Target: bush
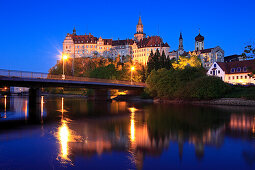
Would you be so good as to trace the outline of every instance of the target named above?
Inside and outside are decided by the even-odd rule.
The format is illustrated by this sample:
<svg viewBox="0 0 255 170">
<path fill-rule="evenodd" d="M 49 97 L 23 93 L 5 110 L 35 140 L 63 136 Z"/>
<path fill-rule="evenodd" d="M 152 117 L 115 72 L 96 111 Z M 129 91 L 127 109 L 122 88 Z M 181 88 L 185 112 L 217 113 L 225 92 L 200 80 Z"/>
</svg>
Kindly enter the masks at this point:
<svg viewBox="0 0 255 170">
<path fill-rule="evenodd" d="M 221 79 L 217 77 L 208 76 L 204 76 L 199 78 L 198 78 L 195 80 L 187 84 L 187 85 L 184 92 L 183 91 L 183 96 L 186 98 L 207 99 L 220 98 L 225 96 L 225 95 L 231 88 L 228 84 L 224 83 Z"/>
</svg>

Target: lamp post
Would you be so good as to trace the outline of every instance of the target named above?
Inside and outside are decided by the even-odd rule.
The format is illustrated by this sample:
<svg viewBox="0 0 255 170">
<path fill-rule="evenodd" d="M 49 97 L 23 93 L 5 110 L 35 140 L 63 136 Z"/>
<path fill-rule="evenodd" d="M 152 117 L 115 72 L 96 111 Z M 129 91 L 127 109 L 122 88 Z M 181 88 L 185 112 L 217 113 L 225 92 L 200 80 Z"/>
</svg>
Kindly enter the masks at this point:
<svg viewBox="0 0 255 170">
<path fill-rule="evenodd" d="M 66 59 L 69 58 L 65 55 L 63 55 L 62 57 L 63 67 L 63 72 L 62 77 L 63 81 L 65 78 L 65 73 L 64 70 L 65 72 L 64 68 L 65 64 L 64 64 Z"/>
<path fill-rule="evenodd" d="M 131 85 L 132 83 L 133 72 L 135 69 L 135 67 L 133 66 L 131 66 Z"/>
</svg>

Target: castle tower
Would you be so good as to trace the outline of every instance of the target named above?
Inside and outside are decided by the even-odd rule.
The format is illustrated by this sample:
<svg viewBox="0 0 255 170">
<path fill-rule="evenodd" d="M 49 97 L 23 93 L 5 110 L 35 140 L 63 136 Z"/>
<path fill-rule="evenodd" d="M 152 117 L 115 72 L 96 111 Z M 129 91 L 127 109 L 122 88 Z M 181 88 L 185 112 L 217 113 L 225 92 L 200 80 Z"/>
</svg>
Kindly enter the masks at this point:
<svg viewBox="0 0 255 170">
<path fill-rule="evenodd" d="M 134 39 L 139 42 L 141 40 L 147 35 L 143 33 L 143 25 L 141 20 L 141 16 L 139 16 L 139 20 L 136 28 L 136 33 L 134 35 Z"/>
<path fill-rule="evenodd" d="M 73 35 L 76 35 L 76 31 L 75 26 L 73 30 Z"/>
<path fill-rule="evenodd" d="M 195 51 L 205 50 L 204 49 L 204 38 L 200 33 L 200 29 L 199 31 L 199 35 L 195 37 Z"/>
</svg>

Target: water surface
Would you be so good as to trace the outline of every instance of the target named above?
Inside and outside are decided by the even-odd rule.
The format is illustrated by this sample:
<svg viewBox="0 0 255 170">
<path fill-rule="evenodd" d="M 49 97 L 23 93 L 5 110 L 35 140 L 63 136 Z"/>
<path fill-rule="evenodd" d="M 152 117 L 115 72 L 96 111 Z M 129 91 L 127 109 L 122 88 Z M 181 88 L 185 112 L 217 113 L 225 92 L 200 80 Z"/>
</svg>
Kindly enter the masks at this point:
<svg viewBox="0 0 255 170">
<path fill-rule="evenodd" d="M 255 109 L 251 107 L 240 107 L 171 105 L 119 102 L 98 102 L 88 101 L 84 98 L 54 97 L 42 97 L 35 113 L 30 112 L 28 97 L 13 97 L 1 96 L 0 101 L 0 169 L 255 169 Z"/>
</svg>

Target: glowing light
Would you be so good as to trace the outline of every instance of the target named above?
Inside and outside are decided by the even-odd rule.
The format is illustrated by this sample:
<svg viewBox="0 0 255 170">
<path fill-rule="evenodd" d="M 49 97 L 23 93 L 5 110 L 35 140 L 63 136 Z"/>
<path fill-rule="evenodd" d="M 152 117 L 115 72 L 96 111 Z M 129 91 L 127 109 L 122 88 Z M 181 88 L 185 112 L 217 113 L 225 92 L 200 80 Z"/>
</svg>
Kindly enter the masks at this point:
<svg viewBox="0 0 255 170">
<path fill-rule="evenodd" d="M 24 109 L 25 115 L 25 120 L 27 120 L 27 116 L 28 110 L 27 108 L 28 106 L 27 103 L 28 105 L 28 100 L 25 100 L 25 111 Z"/>
<path fill-rule="evenodd" d="M 134 71 L 135 69 L 135 67 L 133 66 L 131 66 L 131 71 Z"/>
<path fill-rule="evenodd" d="M 133 107 L 128 109 L 130 110 L 131 113 L 130 120 L 130 139 L 131 143 L 134 143 L 135 141 L 135 112 L 137 109 Z"/>
<path fill-rule="evenodd" d="M 68 56 L 67 55 L 63 55 L 63 60 L 67 60 L 68 58 Z"/>
<path fill-rule="evenodd" d="M 2 118 L 6 118 L 6 114 L 7 106 L 7 95 L 4 95 L 4 117 Z"/>
<path fill-rule="evenodd" d="M 69 157 L 68 159 L 69 152 L 68 148 L 68 144 L 70 136 L 69 128 L 68 127 L 66 123 L 66 121 L 62 120 L 62 124 L 59 128 L 58 133 L 58 140 L 60 141 L 61 149 L 61 154 L 59 155 L 62 159 L 66 161 L 70 161 Z"/>
<path fill-rule="evenodd" d="M 41 118 L 42 122 L 43 120 L 42 117 L 43 119 L 43 115 L 44 103 L 44 96 L 41 96 Z"/>
<path fill-rule="evenodd" d="M 7 90 L 7 87 L 4 87 L 5 90 Z"/>
</svg>

